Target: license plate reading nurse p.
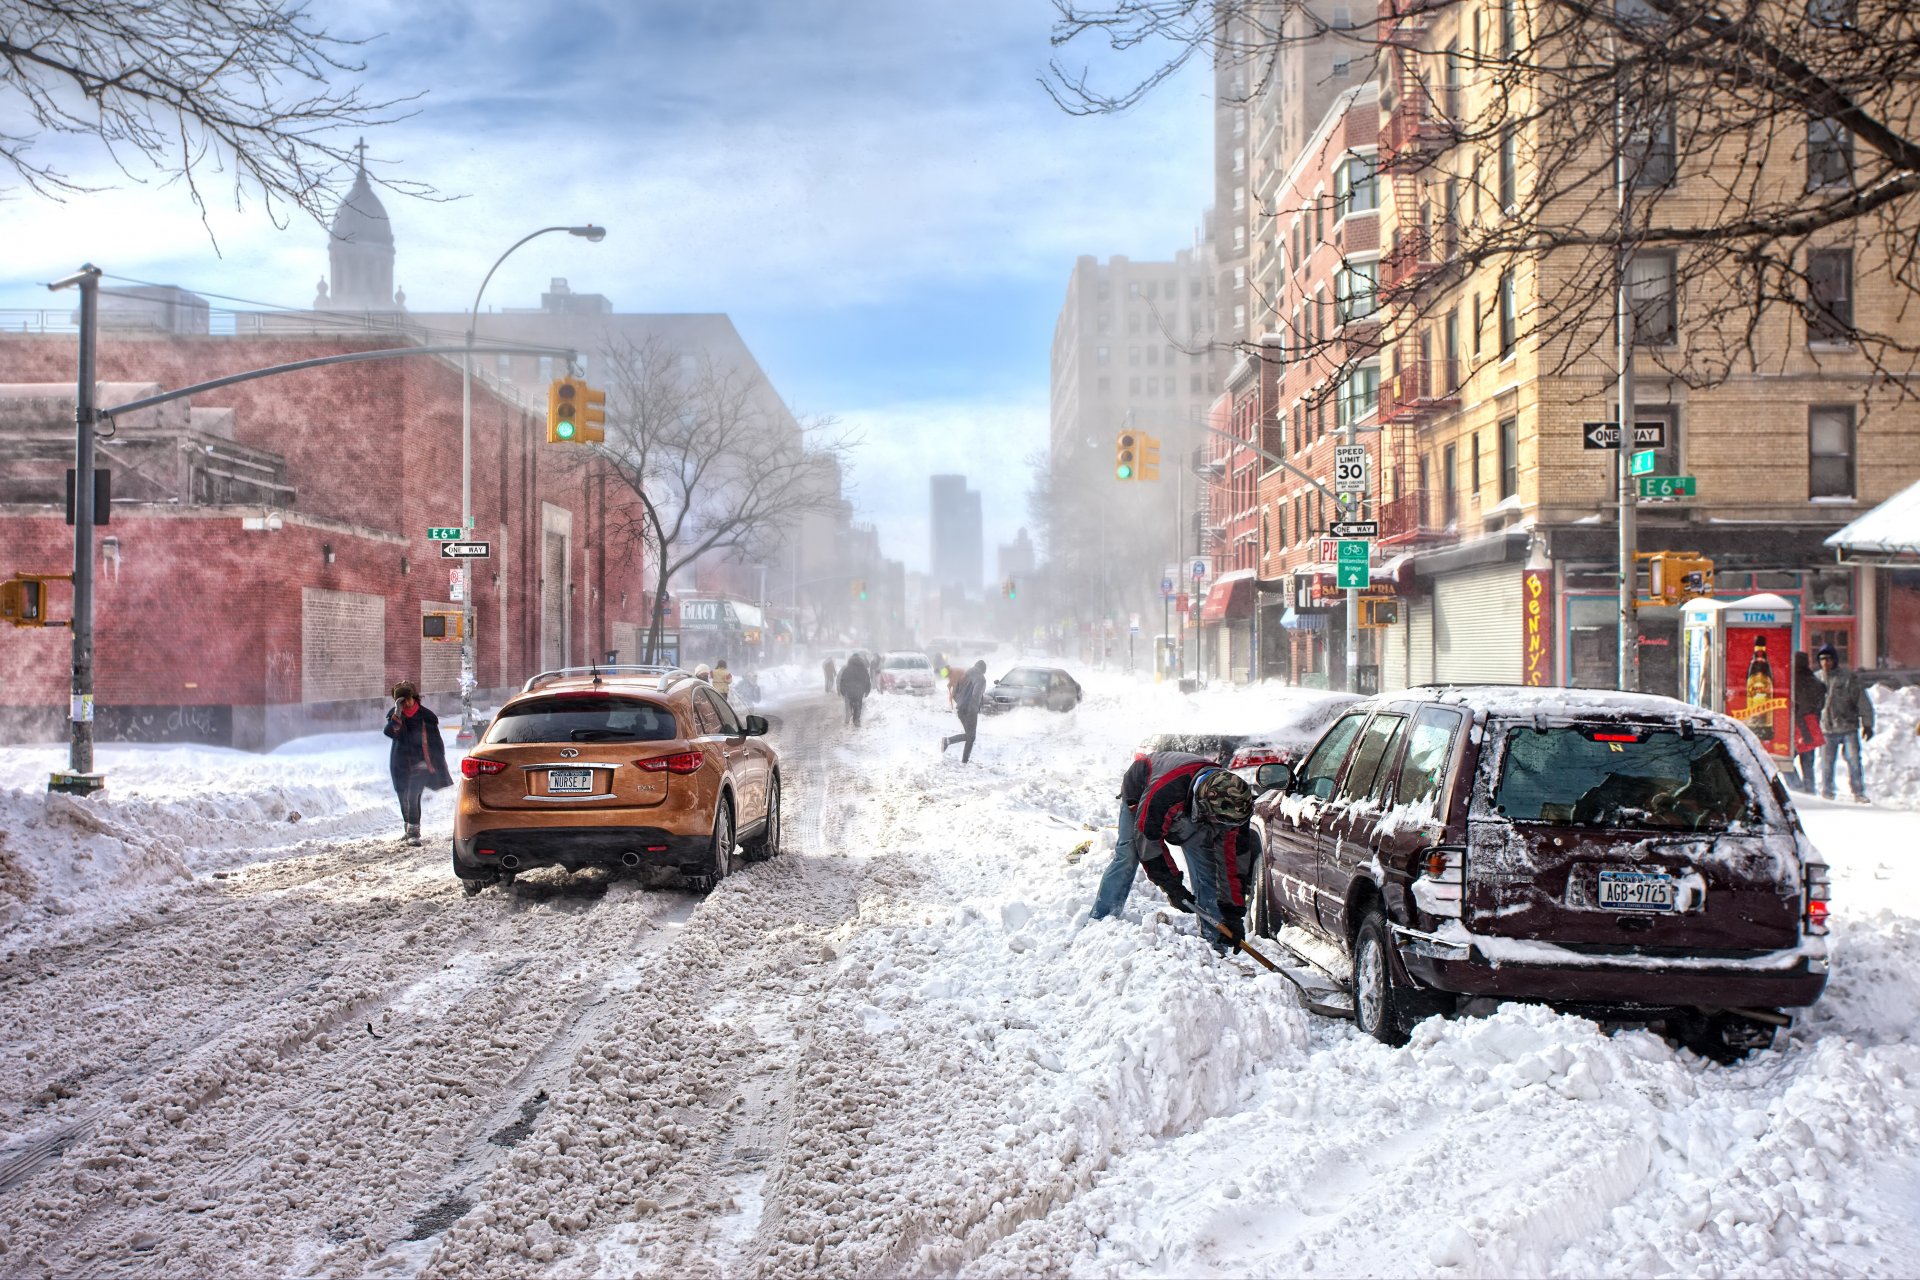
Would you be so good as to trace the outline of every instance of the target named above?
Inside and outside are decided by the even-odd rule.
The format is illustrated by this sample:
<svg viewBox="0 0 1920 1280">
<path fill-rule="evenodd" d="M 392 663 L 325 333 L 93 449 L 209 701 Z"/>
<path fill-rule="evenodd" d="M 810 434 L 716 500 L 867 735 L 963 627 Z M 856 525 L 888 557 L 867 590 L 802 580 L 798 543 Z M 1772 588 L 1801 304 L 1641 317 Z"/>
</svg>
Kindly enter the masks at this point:
<svg viewBox="0 0 1920 1280">
<path fill-rule="evenodd" d="M 1602 870 L 1598 877 L 1598 898 L 1600 907 L 1618 910 L 1645 911 L 1672 911 L 1676 900 L 1674 878 L 1664 874 L 1624 871 Z"/>
<path fill-rule="evenodd" d="M 549 771 L 548 782 L 549 793 L 587 793 L 593 790 L 592 771 L 583 769 L 567 770 L 554 769 Z"/>
</svg>

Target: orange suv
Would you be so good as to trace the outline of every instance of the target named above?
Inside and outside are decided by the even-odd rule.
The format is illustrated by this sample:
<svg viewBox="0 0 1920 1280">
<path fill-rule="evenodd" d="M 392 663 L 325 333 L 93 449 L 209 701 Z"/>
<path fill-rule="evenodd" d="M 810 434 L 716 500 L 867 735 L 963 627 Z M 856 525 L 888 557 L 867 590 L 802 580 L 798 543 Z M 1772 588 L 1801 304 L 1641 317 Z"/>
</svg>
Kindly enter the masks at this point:
<svg viewBox="0 0 1920 1280">
<path fill-rule="evenodd" d="M 671 866 L 683 871 L 696 891 L 707 892 L 730 871 L 736 845 L 750 862 L 772 857 L 780 848 L 779 754 L 763 738 L 769 727 L 760 715 L 741 717 L 712 686 L 675 667 L 572 667 L 535 676 L 500 708 L 461 765 L 452 854 L 453 871 L 470 895 L 528 869 L 545 866 Z"/>
</svg>

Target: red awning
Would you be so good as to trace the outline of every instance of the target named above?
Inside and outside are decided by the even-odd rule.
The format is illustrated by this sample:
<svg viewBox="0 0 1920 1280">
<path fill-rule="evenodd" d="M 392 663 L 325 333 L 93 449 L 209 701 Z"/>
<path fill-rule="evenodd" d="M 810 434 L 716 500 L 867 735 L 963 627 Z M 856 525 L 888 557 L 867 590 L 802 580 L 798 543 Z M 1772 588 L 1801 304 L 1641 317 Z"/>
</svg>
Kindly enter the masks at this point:
<svg viewBox="0 0 1920 1280">
<path fill-rule="evenodd" d="M 1221 621 L 1246 619 L 1252 617 L 1255 583 L 1252 573 L 1245 576 L 1224 578 L 1212 585 L 1203 604 L 1201 619 L 1202 623 L 1216 623 Z"/>
</svg>

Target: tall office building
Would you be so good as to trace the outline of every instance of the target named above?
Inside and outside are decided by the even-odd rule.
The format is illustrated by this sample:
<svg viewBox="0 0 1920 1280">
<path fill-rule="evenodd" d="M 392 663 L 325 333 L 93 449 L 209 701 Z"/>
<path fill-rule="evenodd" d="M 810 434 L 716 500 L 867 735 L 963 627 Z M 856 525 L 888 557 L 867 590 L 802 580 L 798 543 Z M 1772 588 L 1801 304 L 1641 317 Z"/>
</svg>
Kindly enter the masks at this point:
<svg viewBox="0 0 1920 1280">
<path fill-rule="evenodd" d="M 930 566 L 934 586 L 939 589 L 957 589 L 968 594 L 979 592 L 984 580 L 984 550 L 981 494 L 967 487 L 965 475 L 935 475 L 930 482 L 931 516 Z"/>
</svg>

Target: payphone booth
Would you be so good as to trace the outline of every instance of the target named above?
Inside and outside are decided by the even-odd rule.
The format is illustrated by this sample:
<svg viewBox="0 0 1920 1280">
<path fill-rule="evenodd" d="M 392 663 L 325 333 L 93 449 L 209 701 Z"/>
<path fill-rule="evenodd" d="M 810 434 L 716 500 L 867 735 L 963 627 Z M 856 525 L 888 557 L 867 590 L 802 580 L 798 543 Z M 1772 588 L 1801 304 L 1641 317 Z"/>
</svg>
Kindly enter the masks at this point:
<svg viewBox="0 0 1920 1280">
<path fill-rule="evenodd" d="M 1721 712 L 1745 723 L 1771 755 L 1783 761 L 1793 757 L 1792 669 L 1796 605 L 1779 595 L 1761 594 L 1734 601 L 1694 599 L 1682 606 L 1682 697 L 1689 703 Z"/>
</svg>

